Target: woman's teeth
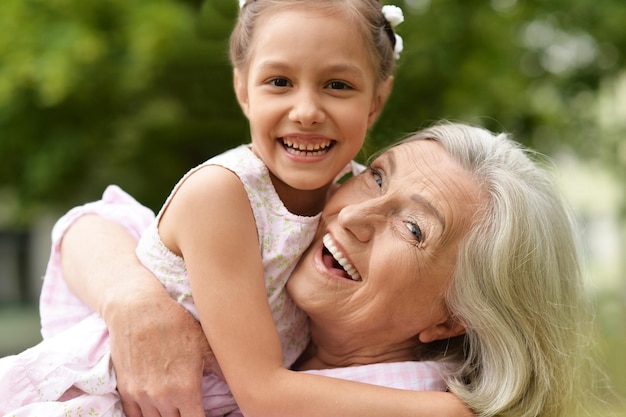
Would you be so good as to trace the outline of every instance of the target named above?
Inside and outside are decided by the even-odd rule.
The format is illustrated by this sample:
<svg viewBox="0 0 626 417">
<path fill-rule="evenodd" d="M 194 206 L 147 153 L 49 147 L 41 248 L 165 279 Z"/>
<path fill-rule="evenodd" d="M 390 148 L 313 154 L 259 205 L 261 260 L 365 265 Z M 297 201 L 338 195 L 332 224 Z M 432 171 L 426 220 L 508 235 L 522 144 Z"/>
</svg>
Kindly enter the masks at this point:
<svg viewBox="0 0 626 417">
<path fill-rule="evenodd" d="M 352 280 L 357 281 L 361 281 L 361 277 L 355 268 L 335 245 L 330 235 L 325 233 L 323 240 L 324 245 L 329 252 L 337 262 L 346 272 Z"/>
</svg>

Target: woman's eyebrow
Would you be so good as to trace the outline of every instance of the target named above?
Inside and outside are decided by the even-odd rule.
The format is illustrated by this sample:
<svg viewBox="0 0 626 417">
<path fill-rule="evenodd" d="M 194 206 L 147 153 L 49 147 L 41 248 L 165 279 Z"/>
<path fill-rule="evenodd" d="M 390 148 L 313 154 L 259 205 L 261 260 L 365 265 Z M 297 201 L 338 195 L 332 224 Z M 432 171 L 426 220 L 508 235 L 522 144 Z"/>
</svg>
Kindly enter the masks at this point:
<svg viewBox="0 0 626 417">
<path fill-rule="evenodd" d="M 444 232 L 446 227 L 445 219 L 439 210 L 438 210 L 426 199 L 422 196 L 418 194 L 411 195 L 411 199 L 420 205 L 426 208 L 440 223 Z M 390 176 L 393 174 L 396 168 L 395 153 L 395 149 L 388 150 L 387 156 L 388 172 Z"/>
<path fill-rule="evenodd" d="M 437 218 L 441 225 L 444 232 L 446 227 L 445 219 L 439 210 L 438 210 L 426 199 L 422 196 L 418 194 L 412 194 L 411 199 L 428 210 L 433 216 Z"/>
<path fill-rule="evenodd" d="M 389 160 L 387 162 L 389 166 L 388 173 L 390 176 L 394 174 L 396 168 L 395 153 L 395 149 L 392 149 L 388 151 L 387 159 Z"/>
</svg>

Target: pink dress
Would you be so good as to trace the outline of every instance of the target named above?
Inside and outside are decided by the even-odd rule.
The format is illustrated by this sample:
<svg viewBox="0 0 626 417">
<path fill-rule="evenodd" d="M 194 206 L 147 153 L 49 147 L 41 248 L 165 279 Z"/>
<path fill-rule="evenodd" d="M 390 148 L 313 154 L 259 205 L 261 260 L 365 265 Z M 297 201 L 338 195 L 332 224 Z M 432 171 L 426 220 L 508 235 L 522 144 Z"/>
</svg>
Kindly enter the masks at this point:
<svg viewBox="0 0 626 417">
<path fill-rule="evenodd" d="M 116 389 L 115 373 L 111 365 L 108 333 L 102 319 L 73 295 L 65 283 L 60 268 L 59 245 L 64 232 L 77 218 L 87 213 L 94 213 L 121 224 L 136 237 L 142 236 L 137 252 L 143 263 L 154 271 L 171 296 L 196 316 L 184 264 L 181 259 L 166 249 L 159 238 L 153 213 L 138 203 L 116 186 L 109 186 L 104 194 L 102 200 L 73 209 L 57 222 L 52 234 L 53 246 L 42 290 L 40 309 L 44 341 L 20 354 L 0 359 L 0 416 L 23 417 L 124 416 Z M 285 291 L 285 283 L 300 255 L 312 239 L 319 217 L 300 217 L 288 212 L 276 194 L 265 166 L 245 145 L 211 159 L 193 170 L 188 175 L 206 164 L 219 164 L 238 174 L 248 193 L 259 232 L 259 244 L 266 272 L 266 288 L 283 347 L 285 367 L 291 365 L 303 350 L 308 340 L 308 331 L 304 314 L 297 309 Z M 446 390 L 438 364 L 423 362 L 404 362 L 393 364 L 381 364 L 310 372 L 399 388 L 419 390 Z M 227 385 L 215 375 L 208 373 L 203 377 L 203 401 L 207 416 L 241 416 Z M 355 164 L 346 169 L 357 171 L 361 168 Z"/>
</svg>

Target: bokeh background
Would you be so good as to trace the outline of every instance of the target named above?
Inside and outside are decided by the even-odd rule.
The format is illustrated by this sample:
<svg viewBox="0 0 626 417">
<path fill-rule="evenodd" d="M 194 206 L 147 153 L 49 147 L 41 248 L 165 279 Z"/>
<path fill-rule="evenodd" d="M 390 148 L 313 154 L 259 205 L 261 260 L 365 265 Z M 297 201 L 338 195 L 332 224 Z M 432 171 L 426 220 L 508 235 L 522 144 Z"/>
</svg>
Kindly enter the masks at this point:
<svg viewBox="0 0 626 417">
<path fill-rule="evenodd" d="M 99 198 L 107 183 L 117 183 L 149 207 L 157 210 L 180 176 L 191 167 L 228 148 L 248 141 L 248 126 L 235 101 L 227 52 L 228 37 L 237 12 L 237 0 L 2 0 L 0 22 L 0 356 L 14 353 L 38 341 L 37 297 L 50 246 L 50 229 L 55 219 L 72 206 Z M 441 119 L 466 122 L 512 133 L 519 141 L 554 158 L 560 183 L 578 214 L 583 233 L 587 270 L 598 309 L 599 353 L 615 393 L 626 398 L 626 15 L 624 0 L 400 0 L 394 3 L 404 8 L 406 20 L 398 29 L 406 45 L 397 71 L 395 89 L 360 158 L 407 133 Z M 626 405 L 612 396 L 610 402 L 617 415 L 626 416 Z"/>
</svg>

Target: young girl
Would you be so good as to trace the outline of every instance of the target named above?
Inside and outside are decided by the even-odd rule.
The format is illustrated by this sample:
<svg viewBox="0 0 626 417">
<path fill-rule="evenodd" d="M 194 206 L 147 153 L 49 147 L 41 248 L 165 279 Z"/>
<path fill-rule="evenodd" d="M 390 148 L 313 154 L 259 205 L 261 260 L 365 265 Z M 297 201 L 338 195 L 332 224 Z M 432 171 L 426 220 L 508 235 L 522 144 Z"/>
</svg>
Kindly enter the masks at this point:
<svg viewBox="0 0 626 417">
<path fill-rule="evenodd" d="M 154 222 L 143 235 L 136 252 L 141 261 L 155 273 L 173 297 L 199 319 L 229 387 L 215 375 L 206 375 L 204 383 L 214 387 L 218 400 L 206 415 L 225 415 L 235 409 L 228 387 L 246 416 L 410 415 L 431 415 L 440 396 L 425 405 L 419 396 L 410 397 L 356 383 L 288 371 L 308 343 L 307 319 L 286 294 L 284 286 L 297 261 L 314 236 L 320 213 L 335 179 L 357 167 L 350 164 L 364 142 L 366 132 L 379 115 L 391 89 L 394 60 L 401 46 L 378 2 L 373 0 L 261 0 L 244 2 L 230 42 L 236 96 L 250 124 L 252 143 L 226 152 L 191 170 L 176 186 Z M 110 379 L 107 336 L 100 318 L 90 317 L 72 328 L 65 342 L 82 344 L 66 348 L 57 358 L 49 355 L 40 370 L 62 363 L 74 365 L 69 387 L 48 385 L 40 397 L 62 400 L 78 397 L 85 399 L 80 408 L 62 410 L 64 414 L 121 415 L 121 406 L 115 390 L 115 377 Z M 53 415 L 43 402 L 21 408 L 19 416 L 37 410 Z M 24 371 L 32 377 L 27 363 Z"/>
</svg>

